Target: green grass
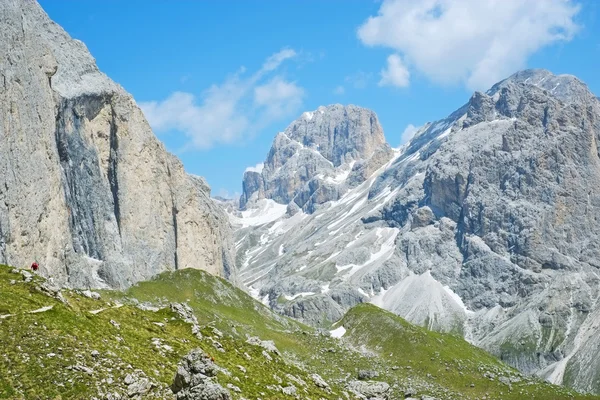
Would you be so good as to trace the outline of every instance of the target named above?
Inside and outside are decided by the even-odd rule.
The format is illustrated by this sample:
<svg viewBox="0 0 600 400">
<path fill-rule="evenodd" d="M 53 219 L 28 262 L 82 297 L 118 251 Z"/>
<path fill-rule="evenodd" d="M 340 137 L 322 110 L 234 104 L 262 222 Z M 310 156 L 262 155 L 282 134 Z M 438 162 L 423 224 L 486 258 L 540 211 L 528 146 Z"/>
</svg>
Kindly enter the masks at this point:
<svg viewBox="0 0 600 400">
<path fill-rule="evenodd" d="M 164 390 L 172 382 L 179 359 L 193 348 L 201 348 L 215 358 L 215 363 L 229 373 L 218 373 L 217 379 L 222 385 L 233 384 L 242 390 L 241 394 L 231 392 L 233 398 L 290 399 L 277 389 L 294 383 L 302 399 L 343 399 L 345 381 L 356 378 L 359 368 L 379 371 L 379 379 L 393 386 L 392 398 L 403 398 L 404 388 L 411 387 L 421 395 L 432 395 L 442 399 L 473 399 L 485 396 L 489 399 L 578 399 L 589 398 L 559 387 L 524 378 L 495 358 L 455 336 L 427 331 L 371 305 L 356 305 L 340 322 L 348 331 L 342 340 L 332 338 L 300 323 L 276 314 L 224 280 L 196 270 L 185 270 L 161 274 L 151 281 L 141 283 L 124 292 L 102 291 L 102 300 L 92 300 L 73 292 L 63 291 L 67 305 L 36 290 L 41 278 L 27 284 L 7 267 L 0 266 L 0 315 L 15 314 L 0 321 L 0 398 L 21 399 L 86 399 L 110 391 L 124 392 L 123 378 L 132 371 L 139 368 Z M 202 341 L 192 335 L 190 326 L 169 310 L 170 302 L 187 303 L 193 310 L 201 327 Z M 262 348 L 245 343 L 248 335 L 273 341 L 282 354 L 266 360 Z M 521 379 L 511 387 L 482 376 L 487 372 Z M 331 385 L 331 393 L 316 387 L 309 376 L 317 372 Z M 66 367 L 81 365 L 94 369 L 92 375 Z M 160 308 L 157 312 L 140 310 L 139 303 L 146 303 Z M 151 342 L 157 338 L 173 351 L 159 350 Z M 53 310 L 37 314 L 27 312 L 51 305 Z M 99 350 L 101 357 L 92 357 L 91 350 Z M 107 308 L 95 315 L 89 311 Z M 305 386 L 297 383 L 297 379 L 307 382 Z M 114 309 L 116 303 L 125 304 Z"/>
<path fill-rule="evenodd" d="M 548 399 L 599 398 L 595 396 L 584 396 L 573 391 L 528 377 L 524 377 L 517 371 L 509 367 L 493 356 L 455 336 L 426 330 L 408 323 L 400 317 L 369 304 L 361 304 L 350 310 L 340 322 L 347 330 L 345 338 L 356 346 L 363 345 L 374 350 L 381 358 L 400 366 L 399 370 L 421 377 L 425 377 L 425 382 L 434 383 L 455 393 L 460 393 L 466 398 L 480 398 L 485 396 L 489 399 Z M 519 381 L 511 383 L 510 387 L 498 380 L 500 376 Z"/>
</svg>

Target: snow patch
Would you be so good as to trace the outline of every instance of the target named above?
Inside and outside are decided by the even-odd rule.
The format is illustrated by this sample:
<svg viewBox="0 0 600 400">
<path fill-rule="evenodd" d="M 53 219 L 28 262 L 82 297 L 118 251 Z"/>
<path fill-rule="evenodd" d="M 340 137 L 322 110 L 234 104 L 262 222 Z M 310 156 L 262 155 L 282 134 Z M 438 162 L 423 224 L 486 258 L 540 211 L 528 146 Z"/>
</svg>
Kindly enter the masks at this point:
<svg viewBox="0 0 600 400">
<path fill-rule="evenodd" d="M 345 335 L 346 331 L 346 329 L 342 326 L 339 327 L 331 331 L 330 332 L 331 337 L 336 338 L 341 338 Z"/>
<path fill-rule="evenodd" d="M 276 202 L 270 199 L 263 199 L 256 203 L 258 207 L 241 212 L 241 218 L 234 215 L 230 215 L 231 224 L 240 225 L 244 228 L 251 226 L 260 226 L 277 220 L 285 215 L 287 211 L 287 206 Z"/>
<path fill-rule="evenodd" d="M 438 139 L 441 139 L 448 136 L 450 134 L 451 130 L 451 128 L 449 128 L 445 130 L 442 134 L 438 136 Z"/>
<path fill-rule="evenodd" d="M 313 292 L 302 292 L 294 295 L 284 295 L 284 298 L 289 301 L 295 300 L 295 299 L 299 297 L 303 297 L 310 296 L 316 294 Z"/>
</svg>

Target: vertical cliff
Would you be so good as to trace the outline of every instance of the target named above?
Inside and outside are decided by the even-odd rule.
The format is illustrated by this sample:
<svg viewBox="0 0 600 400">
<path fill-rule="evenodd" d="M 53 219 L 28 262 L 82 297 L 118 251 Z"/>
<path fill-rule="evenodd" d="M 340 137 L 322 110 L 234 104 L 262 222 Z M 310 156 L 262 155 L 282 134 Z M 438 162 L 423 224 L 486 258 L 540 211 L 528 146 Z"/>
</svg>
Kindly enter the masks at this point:
<svg viewBox="0 0 600 400">
<path fill-rule="evenodd" d="M 42 273 L 64 284 L 75 286 L 101 286 L 124 287 L 165 270 L 198 268 L 224 276 L 230 276 L 233 253 L 228 221 L 224 213 L 210 198 L 210 188 L 202 179 L 186 174 L 181 163 L 158 141 L 132 97 L 100 71 L 83 43 L 73 39 L 59 26 L 50 20 L 34 0 L 2 0 L 0 6 L 0 199 L 0 262 L 22 266 L 38 260 Z"/>
</svg>

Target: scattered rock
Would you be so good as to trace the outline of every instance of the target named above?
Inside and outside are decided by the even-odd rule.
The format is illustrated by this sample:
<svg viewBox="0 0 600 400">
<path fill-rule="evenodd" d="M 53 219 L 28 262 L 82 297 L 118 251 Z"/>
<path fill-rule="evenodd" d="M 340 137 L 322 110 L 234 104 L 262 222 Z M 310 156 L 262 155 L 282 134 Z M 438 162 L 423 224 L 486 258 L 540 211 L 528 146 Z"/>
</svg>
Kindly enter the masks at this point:
<svg viewBox="0 0 600 400">
<path fill-rule="evenodd" d="M 264 350 L 263 349 L 262 354 L 268 361 L 272 361 L 273 360 L 271 356 Z"/>
<path fill-rule="evenodd" d="M 31 273 L 25 270 L 20 270 L 20 272 L 22 276 L 24 281 L 27 283 L 32 281 L 33 277 Z"/>
<path fill-rule="evenodd" d="M 101 299 L 101 295 L 99 293 L 91 291 L 92 290 L 83 290 L 85 291 L 81 291 L 81 294 L 86 297 L 92 299 L 97 300 Z"/>
<path fill-rule="evenodd" d="M 382 399 L 388 399 L 389 397 L 390 386 L 387 382 L 365 381 L 360 381 L 356 380 L 354 381 L 350 381 L 346 386 L 347 389 L 352 392 L 363 396 L 369 399 L 373 398 Z"/>
<path fill-rule="evenodd" d="M 297 390 L 295 386 L 291 385 L 281 389 L 283 393 L 287 395 L 292 396 L 296 395 Z"/>
<path fill-rule="evenodd" d="M 327 389 L 329 389 L 329 385 L 328 384 L 320 375 L 316 374 L 313 374 L 312 373 L 311 378 L 316 386 L 320 388 Z"/>
<path fill-rule="evenodd" d="M 247 341 L 245 342 L 251 345 L 259 346 L 270 352 L 280 355 L 279 351 L 276 347 L 273 341 L 271 340 L 264 341 L 257 337 L 248 337 Z"/>
<path fill-rule="evenodd" d="M 132 383 L 128 385 L 127 391 L 128 397 L 133 397 L 139 395 L 143 395 L 149 392 L 152 388 L 157 386 L 147 378 L 143 377 L 133 381 Z"/>
<path fill-rule="evenodd" d="M 228 385 L 227 383 L 227 388 L 235 392 L 240 393 L 241 393 L 241 389 L 238 387 L 230 383 Z"/>
<path fill-rule="evenodd" d="M 359 370 L 358 375 L 358 379 L 361 380 L 370 380 L 379 376 L 379 374 L 377 371 L 371 370 Z"/>
<path fill-rule="evenodd" d="M 195 349 L 186 355 L 179 364 L 175 378 L 171 388 L 176 395 L 178 400 L 228 400 L 231 398 L 229 392 L 219 384 L 214 381 L 218 369 L 210 357 L 202 349 Z"/>
</svg>

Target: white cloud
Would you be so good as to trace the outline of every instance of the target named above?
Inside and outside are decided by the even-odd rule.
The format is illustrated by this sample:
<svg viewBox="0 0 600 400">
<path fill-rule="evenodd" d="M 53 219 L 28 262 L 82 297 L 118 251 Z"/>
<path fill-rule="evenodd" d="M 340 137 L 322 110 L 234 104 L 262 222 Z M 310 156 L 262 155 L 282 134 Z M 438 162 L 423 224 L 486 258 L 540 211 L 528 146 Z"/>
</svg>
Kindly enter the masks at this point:
<svg viewBox="0 0 600 400">
<path fill-rule="evenodd" d="M 268 58 L 263 65 L 262 70 L 267 72 L 272 71 L 276 69 L 286 60 L 294 57 L 298 54 L 292 49 L 284 49 L 279 52 L 272 55 Z"/>
<path fill-rule="evenodd" d="M 371 73 L 367 73 L 362 71 L 359 71 L 351 75 L 346 76 L 345 81 L 351 85 L 356 89 L 365 89 L 371 79 Z"/>
<path fill-rule="evenodd" d="M 411 140 L 414 136 L 418 130 L 419 128 L 414 126 L 413 124 L 409 124 L 402 133 L 400 143 L 404 144 Z"/>
<path fill-rule="evenodd" d="M 264 167 L 264 163 L 259 163 L 252 167 L 247 167 L 245 170 L 245 172 L 252 172 L 261 173 Z"/>
<path fill-rule="evenodd" d="M 484 89 L 526 65 L 528 57 L 541 48 L 556 42 L 570 40 L 579 29 L 574 19 L 580 8 L 573 0 L 420 0 L 384 0 L 377 16 L 371 17 L 358 29 L 358 37 L 365 45 L 389 47 L 401 54 L 405 63 L 428 76 L 434 82 L 448 84 L 461 82 L 474 89 Z"/>
<path fill-rule="evenodd" d="M 190 93 L 175 92 L 162 101 L 141 102 L 140 106 L 153 129 L 158 133 L 177 131 L 183 133 L 188 140 L 185 149 L 204 149 L 219 144 L 231 144 L 257 132 L 274 121 L 294 114 L 302 104 L 304 90 L 295 83 L 287 81 L 283 76 L 274 74 L 283 62 L 296 56 L 295 50 L 285 49 L 270 56 L 259 70 L 249 76 L 243 75 L 246 71 L 244 67 L 230 76 L 222 84 L 210 86 L 199 98 Z"/>
<path fill-rule="evenodd" d="M 340 85 L 339 84 L 333 91 L 334 94 L 339 95 L 343 95 L 345 92 L 345 90 L 344 86 Z"/>
<path fill-rule="evenodd" d="M 265 84 L 254 88 L 254 100 L 256 105 L 265 108 L 266 112 L 271 118 L 276 119 L 289 115 L 300 107 L 304 94 L 304 90 L 293 82 L 287 82 L 280 76 L 276 76 Z"/>
<path fill-rule="evenodd" d="M 378 86 L 388 86 L 405 87 L 409 85 L 410 74 L 408 70 L 402 61 L 401 57 L 396 54 L 391 54 L 387 59 L 387 64 L 386 68 L 381 71 L 381 79 Z"/>
</svg>

